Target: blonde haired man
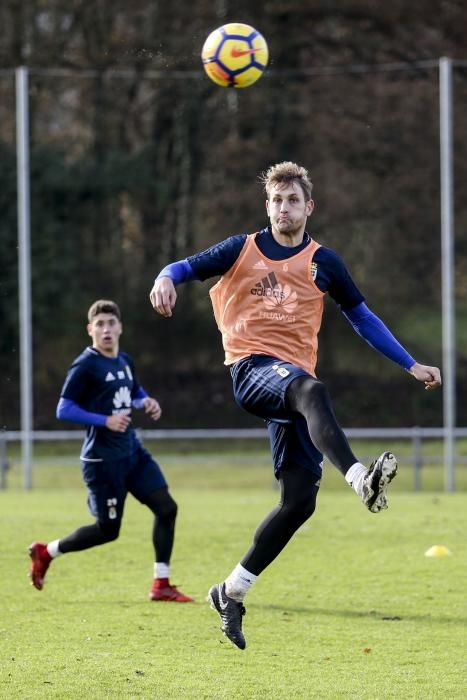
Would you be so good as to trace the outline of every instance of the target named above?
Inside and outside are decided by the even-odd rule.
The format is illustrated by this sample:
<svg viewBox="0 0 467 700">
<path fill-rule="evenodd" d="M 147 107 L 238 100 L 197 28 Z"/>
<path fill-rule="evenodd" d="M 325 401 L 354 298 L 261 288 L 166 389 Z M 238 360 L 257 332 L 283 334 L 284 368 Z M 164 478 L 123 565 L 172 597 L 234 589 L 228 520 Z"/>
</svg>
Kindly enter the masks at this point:
<svg viewBox="0 0 467 700">
<path fill-rule="evenodd" d="M 324 294 L 329 293 L 357 332 L 374 347 L 431 389 L 441 384 L 440 369 L 417 363 L 368 307 L 340 257 L 314 240 L 306 230 L 307 219 L 313 213 L 312 185 L 305 168 L 290 162 L 282 162 L 270 168 L 261 178 L 267 195 L 266 205 L 270 224 L 257 233 L 233 236 L 205 251 L 169 265 L 160 272 L 150 294 L 152 305 L 158 313 L 167 318 L 171 316 L 177 300 L 176 285 L 193 279 L 204 280 L 217 275 L 221 278 L 210 291 L 215 317 L 222 336 L 226 363 L 230 368 L 235 398 L 241 407 L 265 420 L 269 431 L 275 474 L 281 486 L 281 497 L 278 505 L 257 528 L 252 546 L 224 582 L 210 587 L 209 600 L 220 616 L 224 633 L 240 650 L 246 647 L 242 626 L 244 597 L 259 575 L 277 556 L 297 530 L 314 512 L 321 477 L 323 453 L 337 467 L 371 512 L 376 513 L 387 508 L 387 487 L 396 474 L 397 464 L 392 452 L 385 452 L 367 469 L 354 455 L 336 419 L 326 387 L 315 375 Z"/>
</svg>

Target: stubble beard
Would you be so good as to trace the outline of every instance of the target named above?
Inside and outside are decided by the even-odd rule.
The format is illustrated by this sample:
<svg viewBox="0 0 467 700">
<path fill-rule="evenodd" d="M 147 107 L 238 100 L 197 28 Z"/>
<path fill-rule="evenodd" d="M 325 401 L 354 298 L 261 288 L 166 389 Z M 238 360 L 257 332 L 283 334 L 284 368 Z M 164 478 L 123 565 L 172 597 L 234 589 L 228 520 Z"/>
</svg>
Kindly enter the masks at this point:
<svg viewBox="0 0 467 700">
<path fill-rule="evenodd" d="M 299 232 L 304 222 L 297 222 L 288 220 L 281 222 L 276 222 L 275 227 L 276 232 L 281 235 L 292 238 Z"/>
</svg>

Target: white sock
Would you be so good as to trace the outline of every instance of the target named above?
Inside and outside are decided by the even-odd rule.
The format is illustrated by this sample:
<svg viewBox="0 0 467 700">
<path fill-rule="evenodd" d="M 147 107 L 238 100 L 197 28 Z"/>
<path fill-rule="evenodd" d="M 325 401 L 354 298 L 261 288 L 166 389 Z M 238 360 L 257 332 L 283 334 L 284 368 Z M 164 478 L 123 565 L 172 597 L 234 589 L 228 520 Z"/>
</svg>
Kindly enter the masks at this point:
<svg viewBox="0 0 467 700">
<path fill-rule="evenodd" d="M 358 462 L 351 466 L 345 475 L 345 479 L 349 484 L 356 492 L 360 497 L 362 494 L 362 490 L 363 482 L 364 478 L 368 471 L 367 467 L 362 464 Z"/>
<path fill-rule="evenodd" d="M 225 586 L 226 594 L 238 602 L 242 602 L 246 594 L 257 579 L 257 576 L 246 570 L 241 564 L 237 564 L 237 565 L 225 581 Z"/>
<path fill-rule="evenodd" d="M 59 549 L 59 540 L 54 540 L 47 544 L 47 550 L 49 554 L 52 558 L 55 558 L 63 554 Z"/>
<path fill-rule="evenodd" d="M 167 578 L 168 580 L 170 573 L 170 565 L 166 563 L 159 562 L 155 562 L 154 565 L 154 578 Z"/>
</svg>

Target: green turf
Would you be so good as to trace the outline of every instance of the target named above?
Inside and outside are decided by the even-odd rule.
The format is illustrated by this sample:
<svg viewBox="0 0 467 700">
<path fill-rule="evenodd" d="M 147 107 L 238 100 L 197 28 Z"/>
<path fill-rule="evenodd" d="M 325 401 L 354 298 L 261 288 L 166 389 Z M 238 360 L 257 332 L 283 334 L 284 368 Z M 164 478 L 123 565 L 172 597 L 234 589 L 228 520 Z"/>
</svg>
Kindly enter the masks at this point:
<svg viewBox="0 0 467 700">
<path fill-rule="evenodd" d="M 166 470 L 180 506 L 172 579 L 196 599 L 196 604 L 150 603 L 147 598 L 152 573 L 151 518 L 144 508 L 129 498 L 120 540 L 104 547 L 60 558 L 51 566 L 44 591 L 38 592 L 28 584 L 26 547 L 32 539 L 56 539 L 89 520 L 77 470 L 58 467 L 42 468 L 37 489 L 26 493 L 15 487 L 0 493 L 0 525 L 2 534 L 0 640 L 0 698 L 132 699 L 227 698 L 369 698 L 466 698 L 466 671 L 466 494 L 408 493 L 394 487 L 389 510 L 376 516 L 367 512 L 352 491 L 334 488 L 334 472 L 326 475 L 315 516 L 303 527 L 275 563 L 261 577 L 248 596 L 244 628 L 248 646 L 242 653 L 221 635 L 217 616 L 203 600 L 209 585 L 225 577 L 246 550 L 257 523 L 278 499 L 268 469 L 262 464 L 249 469 L 242 463 L 227 466 L 171 462 Z M 426 558 L 423 553 L 433 544 L 445 544 L 453 553 L 447 558 Z"/>
</svg>

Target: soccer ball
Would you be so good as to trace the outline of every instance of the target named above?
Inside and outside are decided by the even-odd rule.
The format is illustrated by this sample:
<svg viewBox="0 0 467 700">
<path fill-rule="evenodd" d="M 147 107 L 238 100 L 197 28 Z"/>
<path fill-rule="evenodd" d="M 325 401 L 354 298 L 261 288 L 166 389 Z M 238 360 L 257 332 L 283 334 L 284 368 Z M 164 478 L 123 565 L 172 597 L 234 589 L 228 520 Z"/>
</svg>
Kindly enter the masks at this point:
<svg viewBox="0 0 467 700">
<path fill-rule="evenodd" d="M 262 75 L 267 65 L 269 52 L 267 44 L 263 36 L 251 26 L 243 23 L 230 23 L 220 27 L 212 32 L 205 41 L 201 54 L 203 65 L 208 76 L 217 84 L 224 87 L 245 88 L 256 82 Z"/>
</svg>

